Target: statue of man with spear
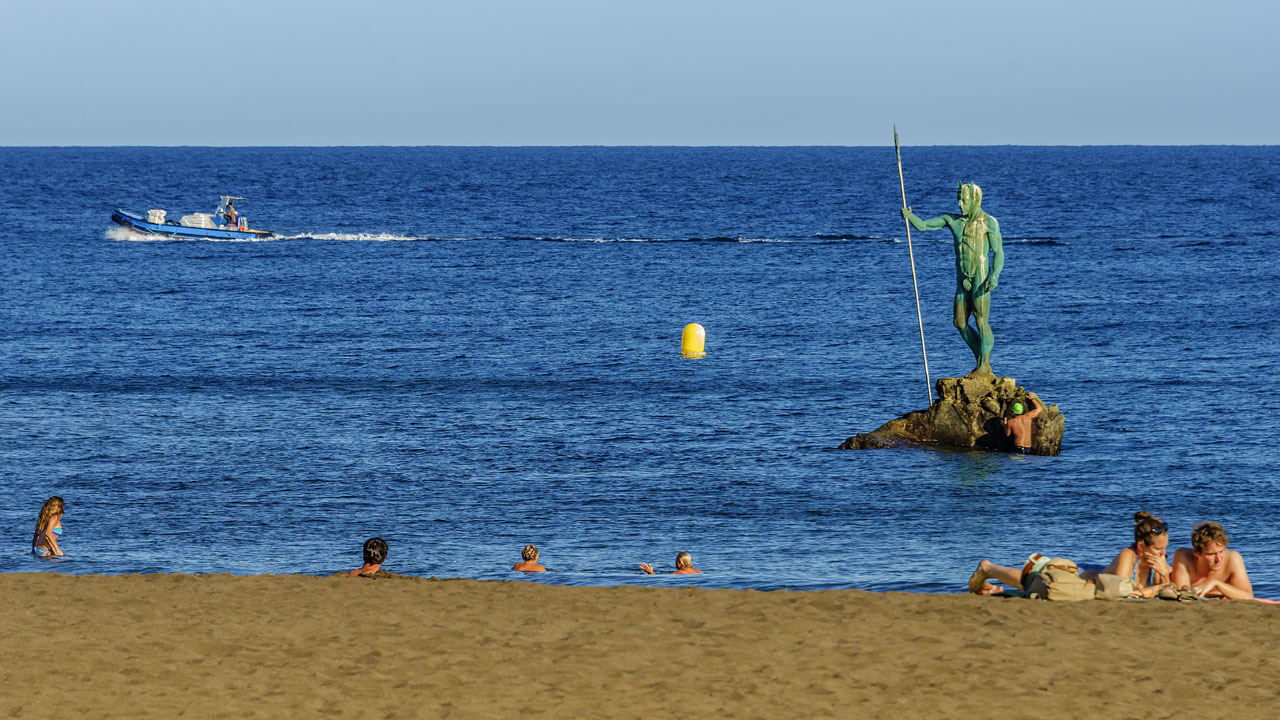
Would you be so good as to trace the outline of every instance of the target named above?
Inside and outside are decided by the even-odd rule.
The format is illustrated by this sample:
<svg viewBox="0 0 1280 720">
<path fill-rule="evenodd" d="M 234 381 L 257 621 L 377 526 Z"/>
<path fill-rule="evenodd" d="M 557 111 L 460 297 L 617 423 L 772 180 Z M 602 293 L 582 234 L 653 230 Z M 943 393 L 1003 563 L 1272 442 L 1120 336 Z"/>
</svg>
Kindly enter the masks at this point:
<svg viewBox="0 0 1280 720">
<path fill-rule="evenodd" d="M 924 221 L 914 215 L 909 207 L 902 207 L 901 216 L 920 231 L 948 228 L 953 232 L 956 267 L 956 287 L 953 322 L 974 355 L 978 366 L 969 374 L 992 374 L 990 359 L 994 338 L 989 324 L 990 292 L 995 289 L 1004 263 L 1002 240 L 997 219 L 981 210 L 982 190 L 977 184 L 961 183 L 958 189 L 959 215 L 947 213 Z M 976 328 L 969 325 L 968 318 L 972 314 Z"/>
</svg>

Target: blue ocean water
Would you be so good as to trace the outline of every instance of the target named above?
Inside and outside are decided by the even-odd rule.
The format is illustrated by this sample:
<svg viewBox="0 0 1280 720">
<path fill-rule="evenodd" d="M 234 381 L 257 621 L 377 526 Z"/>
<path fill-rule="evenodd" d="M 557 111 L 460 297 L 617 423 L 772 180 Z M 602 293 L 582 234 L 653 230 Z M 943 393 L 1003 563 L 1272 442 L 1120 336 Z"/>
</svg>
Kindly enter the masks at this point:
<svg viewBox="0 0 1280 720">
<path fill-rule="evenodd" d="M 1280 147 L 908 147 L 903 148 L 908 199 L 922 217 L 953 210 L 957 180 L 978 182 L 1005 235 L 1006 267 L 993 297 L 994 367 L 1062 408 L 1068 426 L 1059 458 L 916 450 L 834 451 L 844 439 L 927 403 L 893 148 L 0 148 L 0 550 L 0 571 L 325 573 L 357 566 L 362 540 L 380 533 L 391 545 L 388 569 L 408 574 L 507 580 L 524 543 L 537 543 L 551 572 L 537 581 L 564 584 L 682 584 L 742 588 L 844 588 L 959 592 L 980 557 L 1015 565 L 1034 550 L 1102 563 L 1131 540 L 1132 512 L 1148 509 L 1171 522 L 1172 545 L 1186 545 L 1193 522 L 1223 521 L 1261 594 L 1279 598 L 1276 291 L 1280 286 Z M 113 207 L 211 212 L 219 194 L 245 195 L 238 209 L 280 239 L 254 243 L 135 240 L 109 226 Z M 951 324 L 953 251 L 946 231 L 912 235 L 932 378 L 965 374 L 973 359 Z M 38 507 L 51 494 L 67 499 L 65 563 L 26 556 Z M 648 578 L 635 569 L 644 560 L 669 569 L 677 551 L 688 550 L 705 576 Z M 681 328 L 691 321 L 707 327 L 707 357 L 680 358 Z"/>
</svg>

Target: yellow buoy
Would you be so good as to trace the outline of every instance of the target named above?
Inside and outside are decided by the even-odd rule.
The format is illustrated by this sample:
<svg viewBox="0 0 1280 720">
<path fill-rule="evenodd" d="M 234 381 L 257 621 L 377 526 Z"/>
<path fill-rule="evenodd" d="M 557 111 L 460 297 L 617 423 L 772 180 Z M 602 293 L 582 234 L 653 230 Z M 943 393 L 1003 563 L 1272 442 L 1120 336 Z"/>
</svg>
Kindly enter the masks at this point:
<svg viewBox="0 0 1280 720">
<path fill-rule="evenodd" d="M 700 324 L 694 323 L 690 323 L 684 327 L 681 344 L 681 351 L 683 356 L 687 358 L 697 358 L 705 356 L 705 329 Z"/>
</svg>

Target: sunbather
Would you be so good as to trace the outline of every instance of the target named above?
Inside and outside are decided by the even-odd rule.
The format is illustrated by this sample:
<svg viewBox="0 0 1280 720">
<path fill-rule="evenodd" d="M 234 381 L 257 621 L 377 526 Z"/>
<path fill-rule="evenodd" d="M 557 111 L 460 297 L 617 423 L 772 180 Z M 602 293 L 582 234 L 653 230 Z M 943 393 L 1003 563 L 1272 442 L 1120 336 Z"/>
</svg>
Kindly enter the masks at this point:
<svg viewBox="0 0 1280 720">
<path fill-rule="evenodd" d="M 1134 515 L 1134 543 L 1122 549 L 1109 565 L 1082 568 L 1080 575 L 1086 579 L 1093 580 L 1101 573 L 1115 574 L 1134 578 L 1136 587 L 1155 589 L 1168 581 L 1172 570 L 1165 558 L 1168 542 L 1167 523 L 1145 512 L 1140 512 Z M 986 559 L 982 560 L 970 578 L 968 586 L 971 593 L 986 595 L 997 594 L 1004 591 L 1004 587 L 996 583 L 1003 583 L 1021 591 L 1023 580 L 1036 570 L 1036 559 L 1048 560 L 1047 556 L 1035 554 L 1022 568 L 998 566 Z"/>
<path fill-rule="evenodd" d="M 1227 550 L 1228 538 L 1222 525 L 1212 522 L 1205 522 L 1196 526 L 1192 534 L 1192 548 L 1179 548 L 1175 553 L 1171 580 L 1179 587 L 1189 585 L 1199 596 L 1232 599 L 1253 599 L 1253 590 L 1240 552 Z"/>
</svg>

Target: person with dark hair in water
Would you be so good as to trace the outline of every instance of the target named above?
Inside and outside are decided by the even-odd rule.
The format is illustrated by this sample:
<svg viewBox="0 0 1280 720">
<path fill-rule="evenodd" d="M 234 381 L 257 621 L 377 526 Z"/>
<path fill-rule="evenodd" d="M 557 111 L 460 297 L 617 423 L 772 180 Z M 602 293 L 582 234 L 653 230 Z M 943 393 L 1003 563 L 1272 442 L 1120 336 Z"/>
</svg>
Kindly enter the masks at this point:
<svg viewBox="0 0 1280 720">
<path fill-rule="evenodd" d="M 348 575 L 364 577 L 384 577 L 390 574 L 380 568 L 387 558 L 389 549 L 386 541 L 380 537 L 374 537 L 365 542 L 363 548 L 363 566 L 349 571 Z"/>
<path fill-rule="evenodd" d="M 1253 599 L 1253 590 L 1240 552 L 1227 550 L 1228 538 L 1222 525 L 1214 522 L 1204 522 L 1195 527 L 1192 534 L 1192 548 L 1179 548 L 1175 554 L 1172 574 L 1173 582 L 1179 586 L 1190 586 L 1199 596 L 1232 599 Z"/>
</svg>

